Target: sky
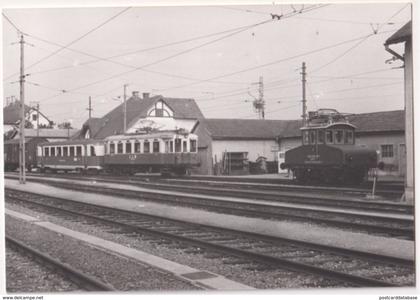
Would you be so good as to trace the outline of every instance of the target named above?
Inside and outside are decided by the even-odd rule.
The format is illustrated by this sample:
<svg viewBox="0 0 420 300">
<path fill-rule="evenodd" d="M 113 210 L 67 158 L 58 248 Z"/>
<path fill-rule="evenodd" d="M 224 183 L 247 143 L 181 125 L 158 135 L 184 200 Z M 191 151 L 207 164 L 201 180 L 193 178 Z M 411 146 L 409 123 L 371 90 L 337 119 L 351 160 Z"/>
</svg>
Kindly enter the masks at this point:
<svg viewBox="0 0 420 300">
<path fill-rule="evenodd" d="M 384 41 L 411 19 L 411 5 L 406 3 L 321 4 L 313 2 L 309 4 L 280 5 L 273 2 L 267 5 L 240 5 L 132 7 L 12 8 L 2 10 L 9 20 L 3 17 L 3 95 L 5 104 L 10 96 L 19 97 L 19 83 L 20 53 L 17 29 L 24 33 L 25 45 L 24 61 L 26 78 L 25 91 L 25 103 L 39 103 L 41 111 L 56 123 L 70 122 L 78 129 L 88 118 L 88 98 L 92 99 L 93 117 L 101 117 L 122 102 L 124 84 L 128 84 L 127 95 L 131 95 L 132 91 L 146 92 L 167 97 L 194 98 L 206 118 L 235 118 L 258 119 L 258 114 L 253 110 L 252 101 L 258 97 L 259 81 L 262 76 L 266 119 L 300 119 L 302 112 L 302 62 L 306 63 L 306 94 L 308 109 L 333 108 L 346 113 L 360 113 L 404 109 L 404 78 L 401 61 L 386 61 L 393 57 L 383 48 Z M 403 53 L 402 45 L 394 45 L 393 50 Z M 279 20 L 272 18 L 271 14 L 282 16 Z"/>
</svg>

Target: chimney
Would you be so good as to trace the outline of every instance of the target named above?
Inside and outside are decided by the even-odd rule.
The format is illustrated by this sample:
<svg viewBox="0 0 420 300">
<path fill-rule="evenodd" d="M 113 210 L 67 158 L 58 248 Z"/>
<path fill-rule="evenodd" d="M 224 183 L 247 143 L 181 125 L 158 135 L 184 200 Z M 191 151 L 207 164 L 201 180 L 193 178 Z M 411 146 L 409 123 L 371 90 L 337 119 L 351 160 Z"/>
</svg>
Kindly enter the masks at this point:
<svg viewBox="0 0 420 300">
<path fill-rule="evenodd" d="M 150 95 L 150 93 L 143 93 L 143 99 L 148 99 Z"/>
<path fill-rule="evenodd" d="M 135 97 L 139 97 L 139 91 L 132 91 L 132 96 Z"/>
</svg>

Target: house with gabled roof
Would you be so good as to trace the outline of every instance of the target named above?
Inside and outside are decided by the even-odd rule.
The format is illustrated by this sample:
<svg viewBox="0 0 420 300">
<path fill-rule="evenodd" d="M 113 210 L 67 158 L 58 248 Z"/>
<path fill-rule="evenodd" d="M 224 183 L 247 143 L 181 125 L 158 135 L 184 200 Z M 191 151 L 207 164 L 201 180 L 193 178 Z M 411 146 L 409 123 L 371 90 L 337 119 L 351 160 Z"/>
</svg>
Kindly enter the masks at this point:
<svg viewBox="0 0 420 300">
<path fill-rule="evenodd" d="M 18 127 L 20 123 L 21 119 L 21 106 L 19 101 L 15 101 L 8 104 L 7 106 L 3 107 L 3 123 L 5 132 Z M 25 119 L 27 123 L 30 123 L 32 128 L 38 128 L 36 127 L 44 128 L 48 127 L 54 123 L 44 114 L 40 110 L 35 107 L 30 107 L 32 106 L 25 105 Z"/>
<path fill-rule="evenodd" d="M 159 95 L 151 96 L 147 93 L 143 93 L 141 98 L 138 92 L 133 92 L 131 97 L 124 103 L 121 104 L 100 118 L 91 118 L 84 123 L 81 130 L 71 138 L 78 139 L 103 139 L 109 136 L 123 134 L 147 133 L 153 131 L 167 131 L 178 130 L 197 134 L 199 135 L 198 150 L 202 163 L 200 169 L 195 171 L 201 173 L 207 173 L 209 159 L 208 154 L 209 137 L 204 128 L 200 124 L 204 121 L 204 116 L 194 100 L 187 98 L 172 98 Z M 126 126 L 124 126 L 124 114 L 126 114 Z"/>
</svg>

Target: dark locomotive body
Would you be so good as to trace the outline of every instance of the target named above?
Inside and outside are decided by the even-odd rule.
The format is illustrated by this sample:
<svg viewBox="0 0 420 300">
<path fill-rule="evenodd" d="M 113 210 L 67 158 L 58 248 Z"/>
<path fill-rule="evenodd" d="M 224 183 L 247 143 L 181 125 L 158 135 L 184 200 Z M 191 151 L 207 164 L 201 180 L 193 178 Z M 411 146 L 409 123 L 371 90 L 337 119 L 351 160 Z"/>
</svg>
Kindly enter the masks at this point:
<svg viewBox="0 0 420 300">
<path fill-rule="evenodd" d="M 12 140 L 8 140 L 4 142 L 4 167 L 5 171 L 13 171 L 19 168 L 19 151 L 20 139 L 14 139 Z M 25 138 L 25 167 L 29 172 L 33 168 L 37 166 L 37 144 L 48 141 L 44 138 L 35 137 L 33 138 Z"/>
<path fill-rule="evenodd" d="M 324 110 L 310 113 L 308 125 L 301 128 L 302 134 L 302 146 L 290 150 L 285 153 L 285 163 L 280 166 L 284 169 L 288 169 L 292 171 L 296 180 L 303 183 L 310 180 L 315 181 L 334 183 L 358 183 L 362 182 L 371 168 L 375 168 L 378 164 L 376 151 L 355 145 L 354 136 L 355 126 L 349 123 L 344 116 L 333 110 Z"/>
</svg>

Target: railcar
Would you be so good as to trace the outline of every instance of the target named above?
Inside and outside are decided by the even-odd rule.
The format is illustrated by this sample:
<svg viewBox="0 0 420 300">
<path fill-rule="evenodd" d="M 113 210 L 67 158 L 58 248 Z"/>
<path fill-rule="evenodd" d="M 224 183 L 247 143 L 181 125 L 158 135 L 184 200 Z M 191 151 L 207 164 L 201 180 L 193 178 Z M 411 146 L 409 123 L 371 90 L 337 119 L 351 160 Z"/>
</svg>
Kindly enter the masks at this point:
<svg viewBox="0 0 420 300">
<path fill-rule="evenodd" d="M 197 135 L 189 133 L 182 134 L 171 131 L 166 132 L 161 132 L 137 135 L 118 135 L 107 137 L 104 141 L 105 148 L 104 165 L 106 170 L 111 173 L 122 173 L 133 174 L 137 172 L 159 172 L 163 174 L 170 174 L 185 175 L 192 168 L 199 165 L 198 153 Z"/>
<path fill-rule="evenodd" d="M 303 183 L 309 180 L 314 180 L 329 183 L 358 183 L 362 182 L 368 173 L 369 169 L 378 167 L 378 153 L 374 150 L 355 145 L 355 126 L 348 121 L 345 115 L 339 113 L 335 110 L 329 109 L 321 109 L 315 112 L 310 112 L 307 124 L 301 128 L 302 136 L 302 145 L 290 150 L 285 153 L 285 162 L 281 164 L 281 168 L 291 170 L 296 180 Z"/>
<path fill-rule="evenodd" d="M 60 170 L 65 172 L 69 171 L 88 172 L 96 173 L 103 170 L 104 154 L 104 145 L 103 141 L 97 140 L 68 140 L 64 141 L 45 143 L 38 144 L 37 162 L 41 172 L 49 171 L 56 172 Z"/>
<path fill-rule="evenodd" d="M 12 140 L 8 140 L 4 142 L 4 167 L 5 171 L 15 171 L 19 166 L 19 153 L 20 139 L 14 139 Z M 34 137 L 32 138 L 25 138 L 25 168 L 30 171 L 37 166 L 37 145 L 43 142 L 47 142 L 46 138 Z"/>
</svg>

